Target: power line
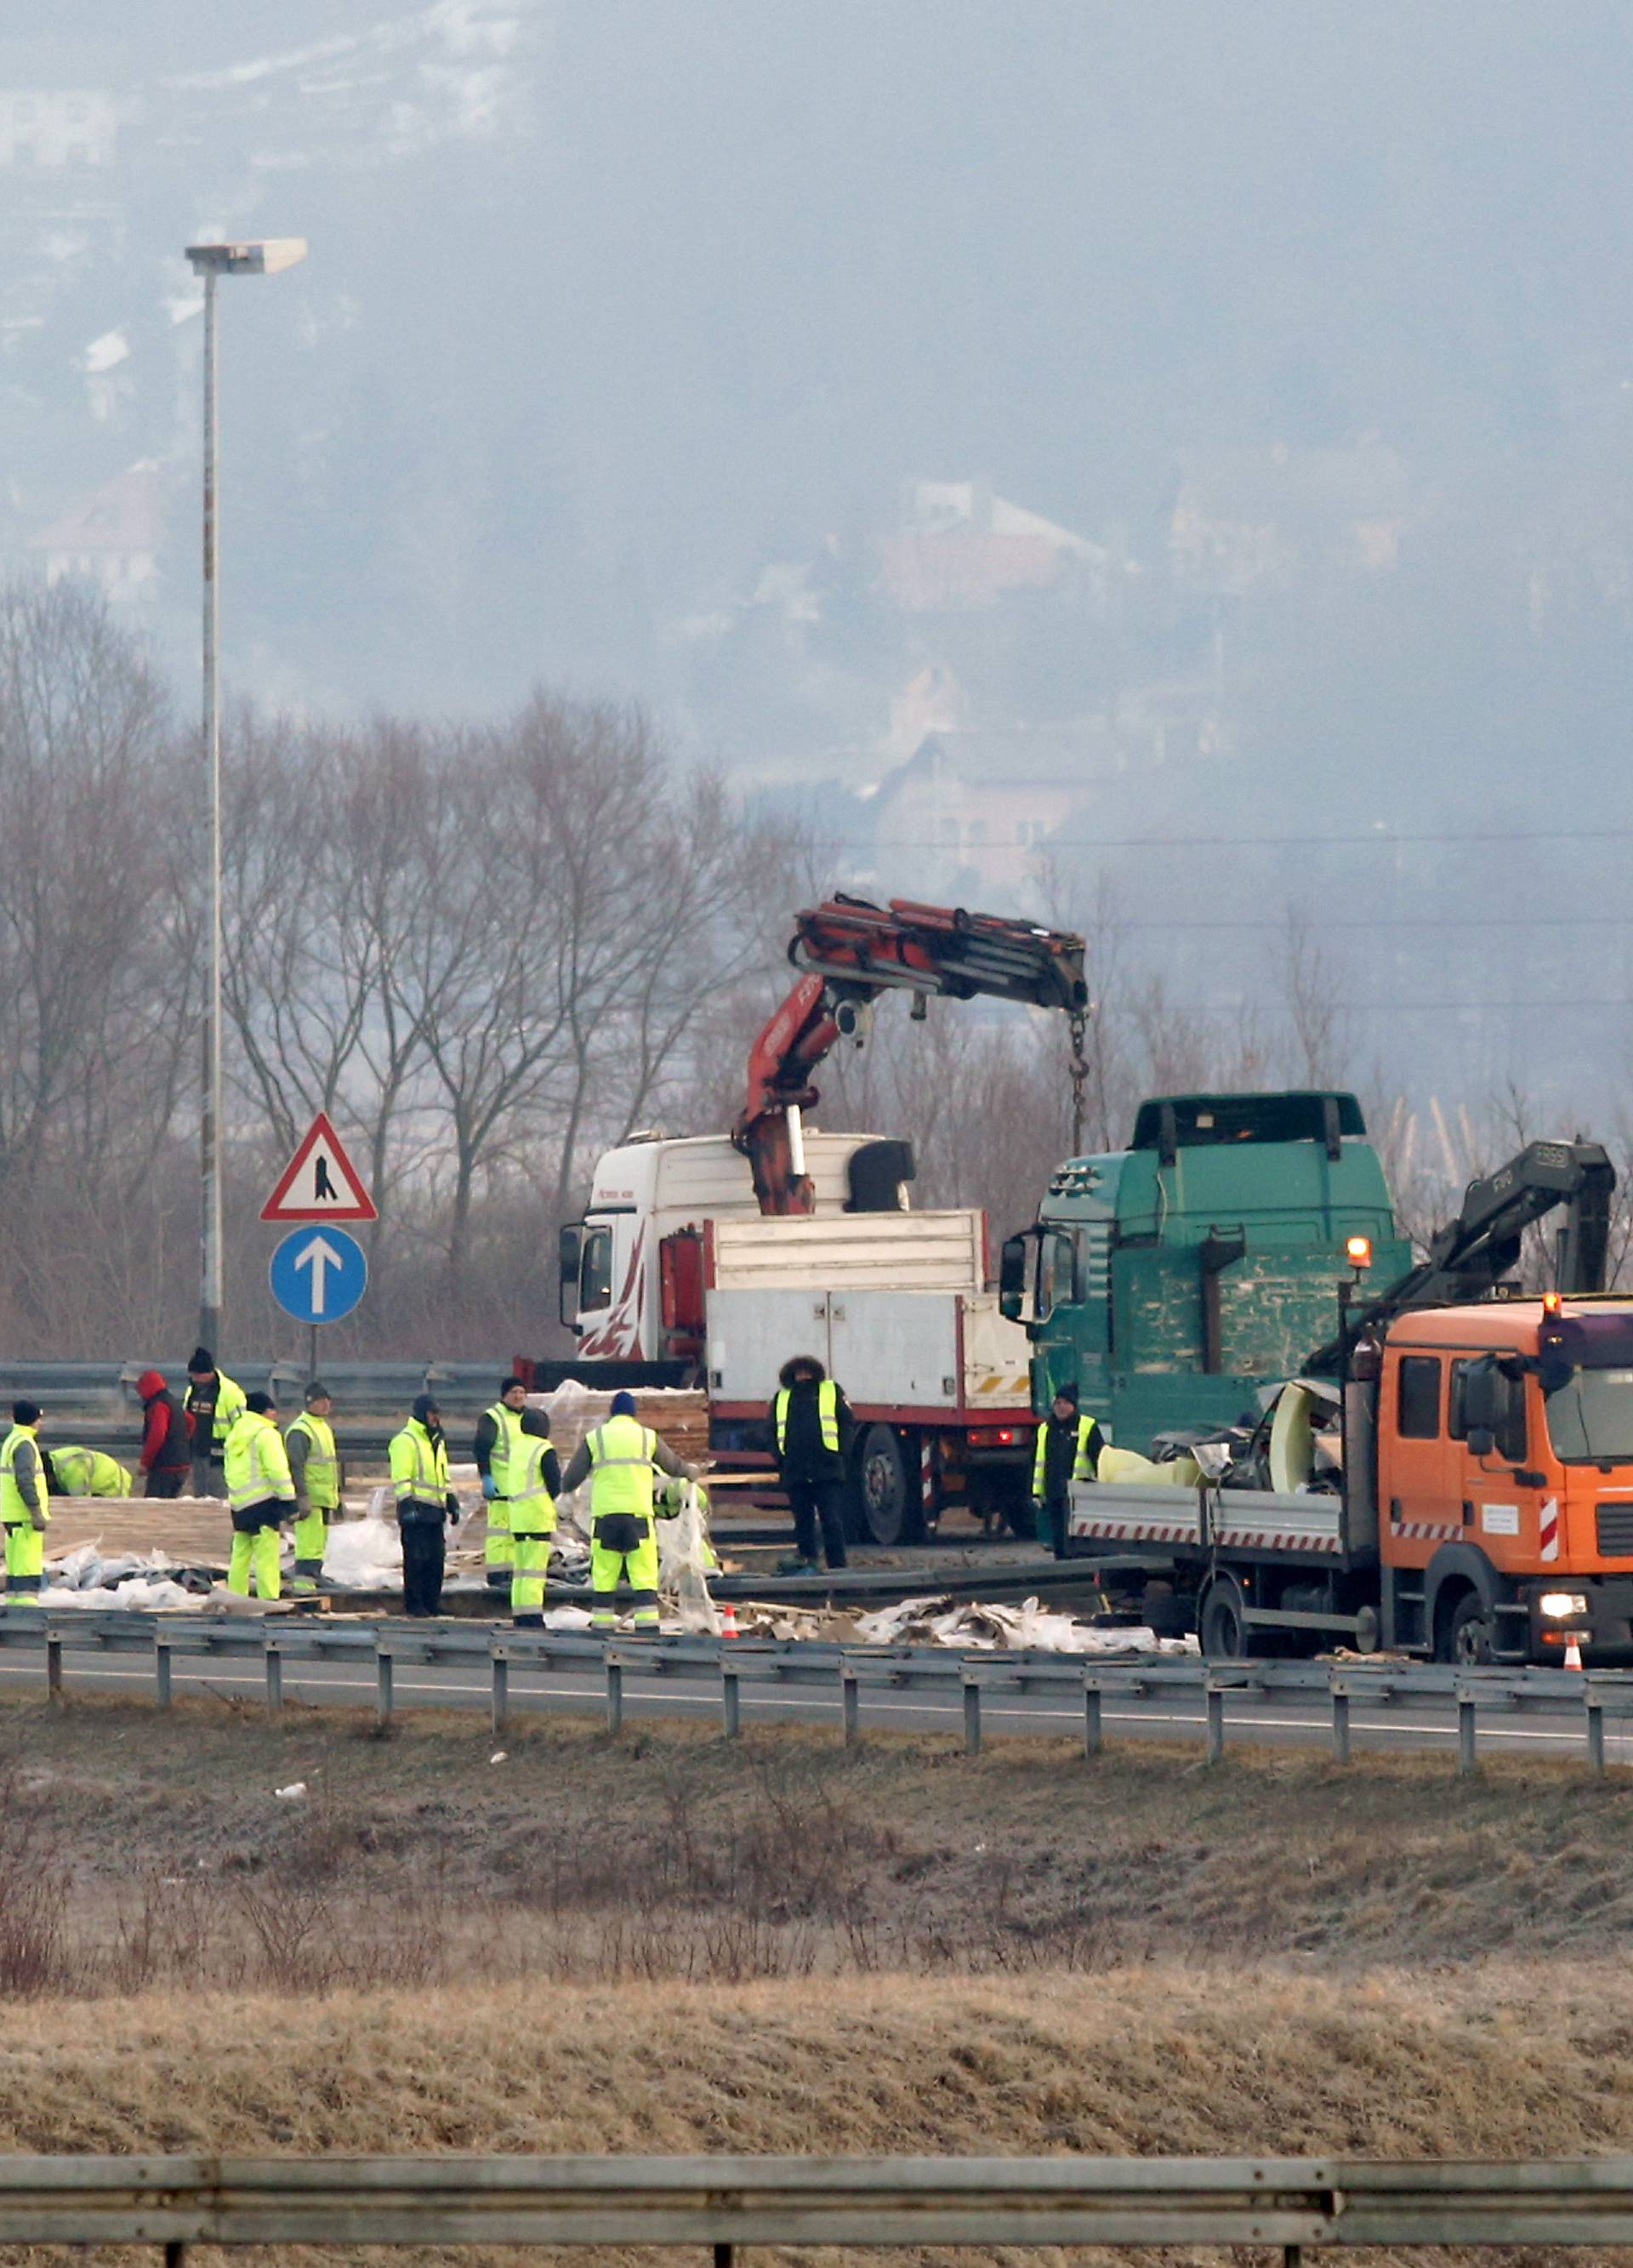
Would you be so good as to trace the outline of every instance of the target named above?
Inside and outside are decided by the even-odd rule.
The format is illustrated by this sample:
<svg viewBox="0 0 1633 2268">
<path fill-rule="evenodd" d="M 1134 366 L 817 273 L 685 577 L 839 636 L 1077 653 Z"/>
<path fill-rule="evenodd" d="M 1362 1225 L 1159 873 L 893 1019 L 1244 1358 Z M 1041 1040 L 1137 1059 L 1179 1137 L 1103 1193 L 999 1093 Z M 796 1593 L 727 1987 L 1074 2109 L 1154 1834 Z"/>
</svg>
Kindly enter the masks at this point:
<svg viewBox="0 0 1633 2268">
<path fill-rule="evenodd" d="M 1445 846 L 1451 844 L 1530 844 L 1541 842 L 1604 842 L 1633 840 L 1633 827 L 1586 829 L 1446 830 L 1416 833 L 1370 832 L 1347 836 L 1205 835 L 1188 837 L 1164 835 L 1076 838 L 1052 836 L 1033 843 L 991 842 L 963 843 L 891 836 L 872 847 L 884 850 L 929 850 L 953 854 L 962 850 L 983 852 L 1150 848 L 1182 851 L 1231 848 L 1297 849 L 1306 850 L 1367 847 Z M 813 838 L 812 848 L 851 851 L 869 847 L 859 838 Z"/>
</svg>

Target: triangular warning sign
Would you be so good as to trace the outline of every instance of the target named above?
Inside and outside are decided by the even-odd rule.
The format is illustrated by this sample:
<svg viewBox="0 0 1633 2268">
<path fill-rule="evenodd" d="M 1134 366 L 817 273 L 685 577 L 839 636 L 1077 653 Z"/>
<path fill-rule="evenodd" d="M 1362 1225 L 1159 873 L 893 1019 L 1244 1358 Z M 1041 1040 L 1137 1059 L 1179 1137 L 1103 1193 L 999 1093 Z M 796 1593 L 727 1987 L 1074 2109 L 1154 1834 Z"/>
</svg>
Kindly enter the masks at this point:
<svg viewBox="0 0 1633 2268">
<path fill-rule="evenodd" d="M 326 1114 L 318 1113 L 259 1216 L 264 1221 L 376 1220 L 377 1209 Z"/>
</svg>

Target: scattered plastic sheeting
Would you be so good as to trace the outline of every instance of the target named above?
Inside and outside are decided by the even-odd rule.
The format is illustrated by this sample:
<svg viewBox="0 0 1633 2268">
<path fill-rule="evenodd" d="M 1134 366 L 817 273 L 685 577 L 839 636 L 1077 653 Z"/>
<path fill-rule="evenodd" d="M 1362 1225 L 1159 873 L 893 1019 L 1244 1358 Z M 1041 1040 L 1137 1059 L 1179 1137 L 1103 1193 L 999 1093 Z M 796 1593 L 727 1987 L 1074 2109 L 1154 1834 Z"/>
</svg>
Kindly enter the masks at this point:
<svg viewBox="0 0 1633 2268">
<path fill-rule="evenodd" d="M 1100 1484 L 1121 1485 L 1143 1485 L 1194 1488 L 1200 1478 L 1200 1469 L 1195 1456 L 1182 1455 L 1161 1464 L 1129 1450 L 1108 1445 L 1102 1448 L 1097 1462 L 1096 1477 Z"/>
<path fill-rule="evenodd" d="M 682 1490 L 680 1512 L 656 1522 L 659 1550 L 659 1591 L 662 1602 L 672 1605 L 680 1631 L 692 1634 L 719 1635 L 722 1620 L 709 1592 L 708 1577 L 718 1565 L 709 1540 L 702 1492 L 690 1482 Z"/>
<path fill-rule="evenodd" d="M 107 1611 L 111 1609 L 136 1611 L 158 1609 L 199 1611 L 210 1607 L 209 1594 L 191 1592 L 166 1576 L 143 1577 L 137 1576 L 114 1585 L 77 1587 L 48 1584 L 26 1602 L 55 1610 L 71 1609 Z"/>
<path fill-rule="evenodd" d="M 328 1530 L 322 1572 L 326 1581 L 340 1587 L 364 1590 L 396 1588 L 402 1580 L 402 1554 L 400 1531 L 395 1520 L 378 1517 L 371 1512 L 363 1521 L 332 1523 Z"/>
<path fill-rule="evenodd" d="M 855 1618 L 857 1639 L 866 1644 L 944 1645 L 968 1651 L 1014 1648 L 1087 1655 L 1195 1655 L 1198 1650 L 1194 1638 L 1161 1638 L 1149 1627 L 1101 1627 L 1085 1624 L 1062 1611 L 1044 1608 L 1034 1596 L 1017 1605 L 996 1602 L 954 1604 L 949 1596 L 910 1598 Z"/>
</svg>

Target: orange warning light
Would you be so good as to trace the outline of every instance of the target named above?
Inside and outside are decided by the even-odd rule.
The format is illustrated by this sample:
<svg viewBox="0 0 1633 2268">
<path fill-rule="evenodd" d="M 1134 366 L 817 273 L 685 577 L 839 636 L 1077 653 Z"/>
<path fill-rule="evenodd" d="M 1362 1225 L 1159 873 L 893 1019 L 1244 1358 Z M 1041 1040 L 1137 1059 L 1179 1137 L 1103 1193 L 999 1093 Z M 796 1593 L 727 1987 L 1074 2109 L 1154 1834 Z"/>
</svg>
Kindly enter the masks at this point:
<svg viewBox="0 0 1633 2268">
<path fill-rule="evenodd" d="M 1345 1250 L 1348 1262 L 1354 1269 L 1360 1270 L 1369 1268 L 1372 1261 L 1372 1245 L 1370 1238 L 1364 1234 L 1351 1234 L 1346 1239 Z"/>
<path fill-rule="evenodd" d="M 1545 1314 L 1551 1316 L 1557 1316 L 1561 1311 L 1562 1301 L 1560 1293 L 1556 1291 L 1549 1291 L 1543 1293 L 1542 1304 Z"/>
</svg>

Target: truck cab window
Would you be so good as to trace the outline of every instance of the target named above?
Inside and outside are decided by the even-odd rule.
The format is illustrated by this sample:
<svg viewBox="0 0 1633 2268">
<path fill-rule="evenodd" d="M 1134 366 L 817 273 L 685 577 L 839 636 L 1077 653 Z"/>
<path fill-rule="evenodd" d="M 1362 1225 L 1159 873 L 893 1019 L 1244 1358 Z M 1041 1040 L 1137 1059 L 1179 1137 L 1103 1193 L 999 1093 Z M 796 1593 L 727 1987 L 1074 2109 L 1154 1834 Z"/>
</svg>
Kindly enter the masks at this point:
<svg viewBox="0 0 1633 2268">
<path fill-rule="evenodd" d="M 1401 1439 L 1431 1440 L 1438 1437 L 1441 1431 L 1440 1417 L 1442 1363 L 1438 1357 L 1408 1355 L 1401 1360 L 1398 1386 L 1397 1431 Z"/>
<path fill-rule="evenodd" d="M 612 1297 L 613 1233 L 609 1226 L 589 1229 L 585 1237 L 580 1277 L 580 1307 L 585 1312 L 595 1312 L 610 1305 Z"/>
</svg>

